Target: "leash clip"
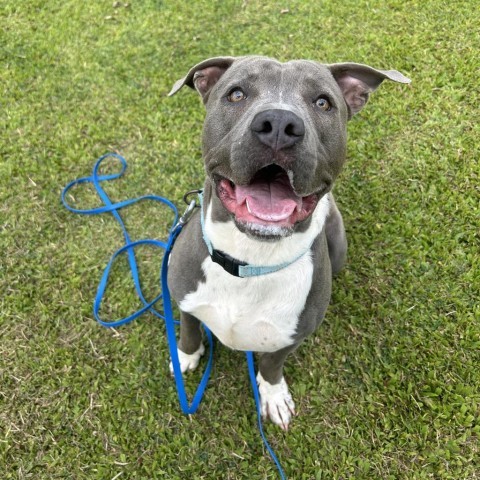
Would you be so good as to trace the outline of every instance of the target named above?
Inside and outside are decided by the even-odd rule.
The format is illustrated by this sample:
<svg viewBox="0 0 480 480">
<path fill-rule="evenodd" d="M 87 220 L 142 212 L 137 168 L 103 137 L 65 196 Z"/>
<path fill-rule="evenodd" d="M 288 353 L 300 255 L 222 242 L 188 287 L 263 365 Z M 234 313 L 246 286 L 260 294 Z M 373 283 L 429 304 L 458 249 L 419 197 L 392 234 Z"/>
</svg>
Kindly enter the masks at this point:
<svg viewBox="0 0 480 480">
<path fill-rule="evenodd" d="M 183 199 L 186 204 L 190 206 L 191 205 L 191 201 L 189 199 L 190 196 L 195 195 L 197 196 L 203 192 L 203 190 L 201 189 L 195 189 L 189 191 L 184 194 Z"/>
<path fill-rule="evenodd" d="M 194 211 L 197 206 L 195 200 L 191 200 L 191 201 L 184 213 L 179 219 L 176 226 L 182 226 L 182 227 L 188 222 Z"/>
<path fill-rule="evenodd" d="M 199 207 L 195 199 L 189 200 L 190 195 L 198 195 L 203 191 L 200 189 L 199 189 L 189 191 L 184 195 L 183 200 L 188 206 L 183 215 L 179 219 L 177 223 L 174 228 L 175 230 L 178 226 L 183 227 L 189 220 L 193 213 L 195 209 Z"/>
</svg>

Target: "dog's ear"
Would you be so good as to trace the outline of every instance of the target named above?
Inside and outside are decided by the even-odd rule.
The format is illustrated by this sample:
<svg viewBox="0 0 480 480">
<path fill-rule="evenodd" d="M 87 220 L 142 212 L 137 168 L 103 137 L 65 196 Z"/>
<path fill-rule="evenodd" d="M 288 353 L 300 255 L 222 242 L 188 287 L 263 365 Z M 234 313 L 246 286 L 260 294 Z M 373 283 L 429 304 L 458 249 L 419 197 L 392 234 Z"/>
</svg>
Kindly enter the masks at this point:
<svg viewBox="0 0 480 480">
<path fill-rule="evenodd" d="M 185 77 L 177 81 L 168 95 L 171 96 L 177 92 L 185 85 L 195 89 L 199 92 L 203 99 L 204 103 L 207 101 L 211 89 L 218 81 L 228 68 L 231 66 L 235 59 L 235 57 L 216 57 L 205 60 L 191 68 Z"/>
<path fill-rule="evenodd" d="M 401 83 L 409 83 L 412 81 L 396 70 L 378 70 L 369 66 L 355 63 L 342 63 L 329 65 L 328 67 L 340 87 L 349 110 L 349 118 L 360 111 L 368 101 L 369 94 L 376 90 L 385 79 Z"/>
</svg>

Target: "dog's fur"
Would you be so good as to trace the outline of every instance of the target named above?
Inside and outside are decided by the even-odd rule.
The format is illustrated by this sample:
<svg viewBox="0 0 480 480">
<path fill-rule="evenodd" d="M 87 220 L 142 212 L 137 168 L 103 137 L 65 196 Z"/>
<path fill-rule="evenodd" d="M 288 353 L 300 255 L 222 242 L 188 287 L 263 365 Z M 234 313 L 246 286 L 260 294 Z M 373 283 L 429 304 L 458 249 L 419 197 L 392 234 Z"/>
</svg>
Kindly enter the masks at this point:
<svg viewBox="0 0 480 480">
<path fill-rule="evenodd" d="M 323 320 L 330 298 L 332 273 L 337 273 L 345 263 L 347 245 L 342 218 L 330 190 L 346 159 L 346 122 L 364 106 L 370 94 L 386 79 L 406 83 L 410 81 L 397 71 L 384 71 L 353 63 L 326 65 L 304 60 L 284 63 L 264 57 L 221 57 L 207 60 L 193 67 L 172 89 L 172 95 L 185 85 L 196 89 L 201 95 L 207 111 L 203 133 L 203 153 L 207 177 L 204 186 L 204 230 L 213 247 L 242 262 L 254 265 L 269 266 L 287 263 L 285 267 L 273 273 L 247 278 L 233 276 L 212 260 L 203 239 L 199 213 L 192 218 L 176 242 L 171 257 L 168 280 L 171 291 L 181 310 L 179 353 L 182 371 L 195 369 L 204 350 L 198 321 L 204 322 L 221 342 L 232 349 L 260 352 L 258 380 L 263 414 L 286 430 L 294 411 L 294 404 L 283 376 L 283 361 Z"/>
</svg>

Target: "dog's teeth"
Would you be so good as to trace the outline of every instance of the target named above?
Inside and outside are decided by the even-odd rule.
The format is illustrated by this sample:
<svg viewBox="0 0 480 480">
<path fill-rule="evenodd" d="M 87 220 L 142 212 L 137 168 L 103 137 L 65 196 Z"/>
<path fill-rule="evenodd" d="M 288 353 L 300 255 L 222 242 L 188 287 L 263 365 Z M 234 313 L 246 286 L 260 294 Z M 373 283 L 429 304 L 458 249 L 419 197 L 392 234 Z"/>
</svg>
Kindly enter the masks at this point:
<svg viewBox="0 0 480 480">
<path fill-rule="evenodd" d="M 252 215 L 251 208 L 250 210 L 249 204 L 247 199 L 246 201 L 246 206 L 248 212 L 250 212 L 248 213 Z"/>
</svg>

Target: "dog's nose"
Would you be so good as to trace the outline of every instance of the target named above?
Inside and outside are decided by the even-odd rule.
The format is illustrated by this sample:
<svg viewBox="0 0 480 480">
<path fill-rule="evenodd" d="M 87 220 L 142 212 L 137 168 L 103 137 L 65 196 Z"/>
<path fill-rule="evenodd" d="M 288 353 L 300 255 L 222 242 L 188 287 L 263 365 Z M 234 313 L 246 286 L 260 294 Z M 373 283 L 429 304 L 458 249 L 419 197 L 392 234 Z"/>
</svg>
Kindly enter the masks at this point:
<svg viewBox="0 0 480 480">
<path fill-rule="evenodd" d="M 302 139 L 305 134 L 305 126 L 303 120 L 294 113 L 288 110 L 276 109 L 270 109 L 258 113 L 254 118 L 251 124 L 251 128 L 254 133 L 261 142 L 276 151 L 290 147 Z"/>
</svg>

